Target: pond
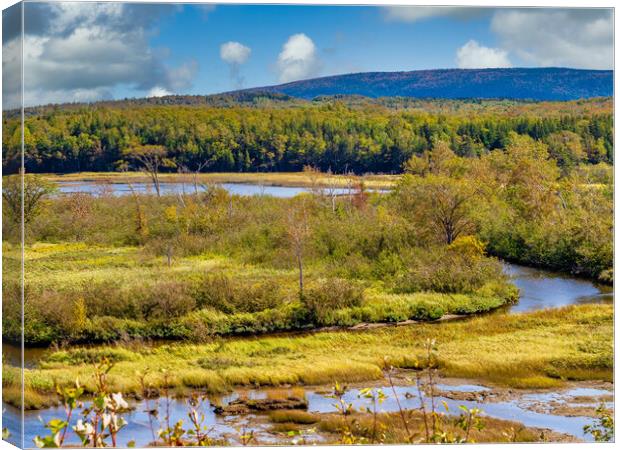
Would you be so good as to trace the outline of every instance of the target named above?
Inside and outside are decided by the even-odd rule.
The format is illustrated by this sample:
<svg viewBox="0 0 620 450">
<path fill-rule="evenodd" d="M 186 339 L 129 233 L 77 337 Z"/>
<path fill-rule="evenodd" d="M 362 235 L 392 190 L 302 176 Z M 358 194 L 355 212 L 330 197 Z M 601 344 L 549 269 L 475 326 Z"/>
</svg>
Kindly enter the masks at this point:
<svg viewBox="0 0 620 450">
<path fill-rule="evenodd" d="M 138 182 L 129 184 L 125 183 L 70 182 L 66 181 L 56 182 L 60 193 L 67 194 L 79 192 L 95 195 L 113 195 L 118 196 L 129 195 L 133 192 L 140 194 L 155 194 L 155 190 L 152 183 Z M 309 188 L 289 186 L 273 186 L 245 183 L 225 183 L 217 185 L 234 195 L 246 196 L 263 195 L 284 198 L 290 198 L 305 192 L 309 192 Z M 160 188 L 162 195 L 179 194 L 191 194 L 195 192 L 193 184 L 189 183 L 167 182 L 161 182 Z M 332 191 L 336 195 L 344 195 L 349 193 L 349 189 L 339 188 Z M 198 185 L 198 190 L 203 191 L 207 189 L 206 185 Z"/>
</svg>

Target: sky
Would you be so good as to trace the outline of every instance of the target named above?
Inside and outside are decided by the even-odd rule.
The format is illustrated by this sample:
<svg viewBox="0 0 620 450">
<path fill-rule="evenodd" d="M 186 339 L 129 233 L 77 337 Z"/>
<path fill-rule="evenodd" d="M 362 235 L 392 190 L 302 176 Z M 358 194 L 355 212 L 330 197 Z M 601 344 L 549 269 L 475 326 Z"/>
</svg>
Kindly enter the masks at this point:
<svg viewBox="0 0 620 450">
<path fill-rule="evenodd" d="M 531 67 L 566 67 L 596 69 L 613 69 L 613 13 L 611 9 L 574 9 L 359 6 L 164 4 L 53 2 L 28 2 L 24 11 L 24 101 L 26 105 L 182 94 L 210 94 L 250 87 L 265 86 L 321 76 L 368 71 L 402 71 L 443 68 Z M 19 106 L 19 60 L 21 42 L 18 16 L 13 9 L 3 11 L 3 109 Z"/>
</svg>

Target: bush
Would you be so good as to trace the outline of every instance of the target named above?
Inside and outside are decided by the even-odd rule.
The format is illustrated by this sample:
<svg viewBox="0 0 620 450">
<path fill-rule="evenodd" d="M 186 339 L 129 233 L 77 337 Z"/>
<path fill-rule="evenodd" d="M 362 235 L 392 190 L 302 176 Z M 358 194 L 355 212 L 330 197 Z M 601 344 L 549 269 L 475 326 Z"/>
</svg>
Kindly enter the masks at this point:
<svg viewBox="0 0 620 450">
<path fill-rule="evenodd" d="M 278 280 L 268 279 L 258 281 L 246 279 L 239 280 L 223 272 L 205 274 L 195 291 L 196 302 L 198 308 L 212 308 L 226 313 L 247 312 L 252 313 L 275 307 L 281 304 L 284 296 Z"/>
<path fill-rule="evenodd" d="M 131 294 L 139 296 L 137 305 L 143 318 L 150 320 L 154 319 L 159 320 L 165 320 L 182 316 L 195 309 L 196 303 L 190 294 L 189 290 L 186 285 L 180 282 L 172 281 L 168 281 L 158 283 L 152 286 L 144 286 L 142 292 L 135 290 Z"/>
<path fill-rule="evenodd" d="M 415 320 L 423 321 L 427 321 L 436 320 L 442 317 L 445 313 L 444 309 L 440 306 L 431 304 L 425 302 L 421 302 L 412 305 L 410 311 L 409 318 Z"/>
<path fill-rule="evenodd" d="M 89 315 L 94 316 L 112 316 L 122 318 L 137 318 L 139 314 L 136 307 L 134 295 L 128 295 L 123 291 L 120 282 L 113 280 L 108 280 L 100 282 L 95 282 L 91 281 L 83 283 L 80 294 L 84 300 Z"/>
<path fill-rule="evenodd" d="M 308 314 L 308 321 L 317 325 L 326 325 L 330 323 L 329 316 L 333 311 L 341 309 L 361 306 L 364 298 L 363 289 L 360 285 L 348 280 L 333 278 L 318 281 L 310 286 L 304 293 L 302 300 L 303 305 L 306 309 Z"/>
<path fill-rule="evenodd" d="M 410 257 L 408 271 L 396 280 L 394 288 L 395 292 L 409 293 L 414 292 L 429 291 L 445 293 L 472 293 L 483 287 L 488 281 L 495 281 L 506 284 L 506 277 L 503 273 L 501 264 L 498 260 L 480 255 L 472 255 L 472 247 L 468 245 L 454 245 L 435 248 L 431 251 L 425 251 L 417 252 Z"/>
</svg>

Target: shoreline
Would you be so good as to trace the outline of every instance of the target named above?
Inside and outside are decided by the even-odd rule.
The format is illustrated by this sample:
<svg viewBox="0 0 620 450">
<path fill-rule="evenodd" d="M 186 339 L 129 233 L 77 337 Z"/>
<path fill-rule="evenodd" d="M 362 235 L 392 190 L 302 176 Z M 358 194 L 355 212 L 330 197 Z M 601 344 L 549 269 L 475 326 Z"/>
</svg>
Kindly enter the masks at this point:
<svg viewBox="0 0 620 450">
<path fill-rule="evenodd" d="M 450 409 L 446 412 L 448 417 L 456 417 L 458 406 L 463 405 L 468 408 L 477 407 L 482 410 L 482 420 L 493 428 L 499 425 L 508 429 L 510 424 L 518 425 L 522 432 L 532 431 L 536 435 L 552 436 L 563 441 L 583 441 L 583 436 L 575 429 L 567 432 L 567 427 L 575 421 L 589 421 L 593 419 L 597 402 L 613 402 L 613 382 L 591 380 L 585 381 L 570 381 L 556 388 L 534 389 L 514 389 L 483 382 L 478 379 L 447 377 L 440 376 L 436 381 L 434 390 L 437 401 L 450 403 Z M 208 394 L 196 389 L 191 391 L 207 397 L 207 410 L 215 414 L 216 421 L 214 426 L 231 421 L 243 421 L 249 418 L 253 427 L 260 431 L 278 438 L 278 431 L 290 431 L 308 423 L 304 421 L 296 422 L 293 412 L 290 420 L 274 420 L 271 412 L 276 411 L 285 416 L 297 406 L 280 406 L 274 409 L 242 412 L 228 411 L 218 407 L 236 399 L 264 398 L 257 393 L 263 393 L 268 400 L 274 394 L 276 399 L 285 394 L 299 396 L 302 391 L 307 403 L 303 417 L 314 417 L 318 423 L 339 418 L 338 413 L 327 409 L 330 401 L 328 395 L 334 388 L 331 384 L 297 386 L 293 385 L 253 388 L 245 386 L 237 387 L 227 394 Z M 419 409 L 410 404 L 419 395 L 414 381 L 415 371 L 404 369 L 394 370 L 391 376 L 394 389 L 389 386 L 386 372 L 381 379 L 365 382 L 353 382 L 346 386 L 347 391 L 353 394 L 364 389 L 382 389 L 393 401 L 398 395 L 404 403 L 403 410 L 417 414 Z M 573 410 L 554 407 L 548 410 L 541 408 L 549 394 L 583 406 Z M 133 413 L 140 411 L 141 403 L 160 404 L 166 396 L 159 395 L 151 397 L 132 396 L 128 399 Z M 398 412 L 388 402 L 380 412 L 385 419 Z M 313 435 L 319 438 L 330 437 L 333 431 L 321 426 Z M 172 392 L 170 399 L 177 410 L 185 406 L 176 392 Z M 535 423 L 540 414 L 553 417 L 551 423 Z M 49 407 L 30 411 L 29 415 L 38 414 L 56 408 L 57 404 Z M 360 419 L 369 418 L 369 414 L 355 409 L 354 414 Z M 5 404 L 13 413 L 15 406 Z M 423 392 L 428 392 L 428 386 L 423 384 Z"/>
<path fill-rule="evenodd" d="M 359 333 L 336 331 L 293 336 L 265 336 L 246 339 L 217 339 L 203 343 L 178 342 L 149 348 L 142 345 L 106 346 L 87 348 L 74 347 L 52 353 L 34 369 L 26 369 L 26 398 L 30 407 L 48 404 L 55 385 L 68 386 L 77 378 L 88 382 L 92 369 L 90 362 L 106 357 L 115 364 L 110 382 L 112 388 L 128 395 L 140 393 L 138 381 L 131 378 L 146 367 L 154 368 L 151 374 L 153 386 L 159 386 L 163 380 L 159 369 L 174 369 L 174 377 L 169 382 L 171 389 L 183 392 L 193 389 L 200 389 L 214 393 L 223 393 L 241 386 L 324 385 L 338 381 L 342 383 L 369 382 L 383 378 L 386 367 L 392 366 L 398 369 L 415 368 L 422 350 L 418 344 L 428 339 L 437 339 L 441 376 L 481 380 L 486 383 L 515 388 L 558 388 L 573 379 L 606 381 L 613 379 L 611 368 L 604 364 L 592 365 L 591 358 L 579 359 L 577 353 L 571 368 L 558 367 L 553 362 L 585 340 L 580 334 L 596 323 L 599 335 L 587 337 L 589 341 L 605 340 L 613 319 L 613 308 L 608 305 L 586 305 L 536 311 L 531 313 L 482 316 L 465 321 L 447 321 L 437 324 L 422 324 L 414 327 L 400 326 L 384 327 Z M 15 404 L 18 385 L 9 383 L 19 368 L 5 366 L 5 401 Z M 536 342 L 538 360 L 528 358 L 532 343 L 528 335 L 535 329 L 557 337 Z M 511 349 L 511 357 L 506 359 L 505 347 Z M 607 359 L 606 352 L 601 349 L 600 358 Z M 471 354 L 479 355 L 472 366 Z"/>
<path fill-rule="evenodd" d="M 363 181 L 366 188 L 373 189 L 391 189 L 402 175 L 377 175 L 373 174 L 365 175 L 349 175 L 339 174 L 329 175 L 322 173 L 314 175 L 303 172 L 204 172 L 196 175 L 198 183 L 216 183 L 220 184 L 233 183 L 279 187 L 303 187 L 310 188 L 314 187 L 327 188 L 331 187 L 340 188 Z M 142 172 L 76 172 L 78 173 L 59 174 L 41 173 L 40 175 L 50 181 L 80 183 L 96 182 L 116 184 L 121 184 L 129 182 L 150 183 L 151 179 L 148 175 Z M 194 174 L 160 173 L 160 182 L 194 184 Z"/>
</svg>

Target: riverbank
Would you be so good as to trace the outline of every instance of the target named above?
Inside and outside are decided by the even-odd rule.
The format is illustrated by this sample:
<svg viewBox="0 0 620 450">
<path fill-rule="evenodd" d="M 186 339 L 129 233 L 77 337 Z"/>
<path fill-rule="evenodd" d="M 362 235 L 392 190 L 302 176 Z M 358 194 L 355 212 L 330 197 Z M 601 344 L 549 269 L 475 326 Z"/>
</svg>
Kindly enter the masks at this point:
<svg viewBox="0 0 620 450">
<path fill-rule="evenodd" d="M 182 393 L 195 388 L 212 393 L 223 393 L 236 386 L 276 386 L 289 384 L 312 385 L 379 380 L 387 366 L 414 368 L 422 357 L 426 339 L 436 339 L 441 375 L 479 380 L 493 385 L 517 388 L 547 388 L 560 386 L 567 380 L 611 380 L 613 375 L 613 307 L 609 305 L 582 305 L 520 314 L 499 314 L 474 318 L 464 321 L 386 328 L 355 333 L 347 332 L 328 332 L 297 336 L 282 336 L 234 339 L 216 339 L 209 343 L 199 344 L 179 343 L 150 348 L 139 343 L 91 348 L 71 348 L 50 353 L 36 368 L 25 370 L 27 408 L 47 407 L 54 402 L 55 385 L 70 386 L 78 377 L 88 391 L 93 391 L 92 364 L 104 356 L 116 363 L 109 375 L 110 389 L 132 396 L 140 395 L 141 387 L 135 373 L 148 371 L 151 385 L 158 390 L 164 383 L 163 370 L 168 370 L 166 385 Z M 17 369 L 4 366 L 5 402 L 15 404 L 18 400 Z"/>
<path fill-rule="evenodd" d="M 384 190 L 393 188 L 396 182 L 400 179 L 401 175 L 377 175 L 373 174 L 361 176 L 355 175 L 330 175 L 325 173 L 303 172 L 267 172 L 255 173 L 215 172 L 213 173 L 185 174 L 173 173 L 163 173 L 159 174 L 160 181 L 166 183 L 185 183 L 192 186 L 195 182 L 202 184 L 214 184 L 237 183 L 271 186 L 318 188 L 352 188 L 362 182 L 367 189 L 373 189 Z M 152 181 L 148 174 L 141 172 L 78 172 L 65 174 L 41 174 L 44 178 L 52 182 L 91 183 L 151 183 Z"/>
</svg>

